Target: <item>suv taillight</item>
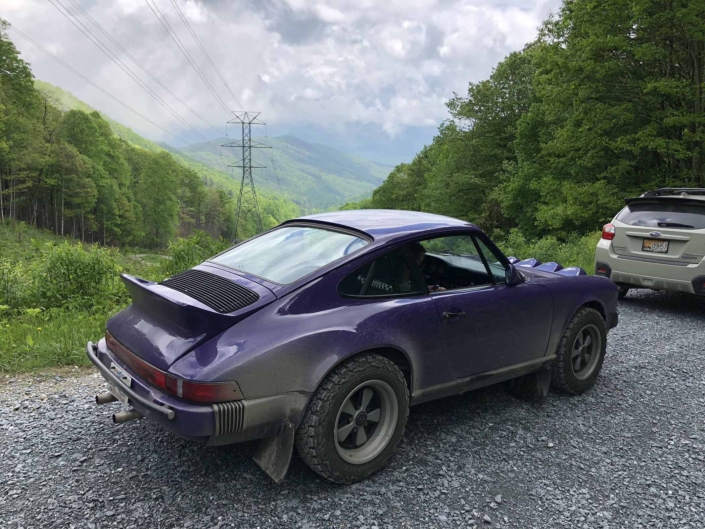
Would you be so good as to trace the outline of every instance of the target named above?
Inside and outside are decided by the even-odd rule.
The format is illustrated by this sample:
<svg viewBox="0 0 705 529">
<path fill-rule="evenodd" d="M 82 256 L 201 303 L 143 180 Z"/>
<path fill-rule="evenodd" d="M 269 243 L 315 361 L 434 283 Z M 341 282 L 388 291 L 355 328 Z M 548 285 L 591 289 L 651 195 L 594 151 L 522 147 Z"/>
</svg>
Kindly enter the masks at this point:
<svg viewBox="0 0 705 529">
<path fill-rule="evenodd" d="M 615 227 L 613 224 L 609 223 L 603 226 L 602 235 L 602 239 L 609 240 L 613 240 L 615 236 Z"/>
</svg>

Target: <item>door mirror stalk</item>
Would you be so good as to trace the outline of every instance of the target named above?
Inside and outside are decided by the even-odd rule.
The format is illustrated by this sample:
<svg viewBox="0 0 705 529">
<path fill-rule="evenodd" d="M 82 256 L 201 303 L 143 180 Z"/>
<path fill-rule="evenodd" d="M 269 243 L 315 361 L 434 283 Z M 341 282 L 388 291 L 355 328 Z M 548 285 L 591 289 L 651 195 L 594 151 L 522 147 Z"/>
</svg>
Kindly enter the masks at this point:
<svg viewBox="0 0 705 529">
<path fill-rule="evenodd" d="M 514 265 L 510 264 L 506 270 L 506 282 L 508 286 L 515 286 L 524 282 L 523 277 L 517 268 Z"/>
</svg>

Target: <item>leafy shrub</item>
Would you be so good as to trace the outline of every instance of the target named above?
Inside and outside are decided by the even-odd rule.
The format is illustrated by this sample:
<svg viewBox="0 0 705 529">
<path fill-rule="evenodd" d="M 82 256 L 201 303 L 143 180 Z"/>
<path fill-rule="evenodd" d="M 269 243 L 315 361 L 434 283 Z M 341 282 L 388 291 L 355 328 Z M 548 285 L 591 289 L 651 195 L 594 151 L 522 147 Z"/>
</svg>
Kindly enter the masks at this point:
<svg viewBox="0 0 705 529">
<path fill-rule="evenodd" d="M 97 305 L 106 304 L 110 305 L 120 301 L 124 296 L 120 287 L 118 276 L 121 270 L 115 259 L 114 251 L 96 246 L 86 247 L 66 243 L 58 245 L 48 243 L 42 247 L 35 259 L 28 263 L 18 262 L 13 263 L 5 259 L 0 260 L 0 303 L 18 311 L 38 308 L 79 307 L 89 308 Z"/>
<path fill-rule="evenodd" d="M 228 248 L 230 244 L 222 239 L 216 240 L 203 231 L 196 231 L 193 235 L 187 238 L 178 239 L 169 244 L 169 252 L 172 259 L 165 259 L 162 265 L 162 270 L 167 276 L 171 276 L 193 267 Z"/>
<path fill-rule="evenodd" d="M 501 234 L 498 239 L 498 246 L 504 251 L 505 255 L 514 256 L 520 259 L 535 258 L 542 262 L 556 262 L 565 267 L 576 266 L 583 268 L 589 274 L 593 274 L 595 248 L 600 236 L 600 232 L 591 233 L 583 236 L 575 235 L 562 242 L 551 236 L 535 240 L 527 240 L 522 233 L 515 229 L 501 242 Z"/>
<path fill-rule="evenodd" d="M 73 306 L 84 304 L 91 306 L 109 301 L 114 301 L 118 293 L 118 277 L 121 269 L 116 263 L 114 251 L 94 245 L 86 249 L 82 246 L 65 243 L 61 245 L 48 245 L 32 268 L 34 288 L 38 306 L 47 308 Z"/>
</svg>

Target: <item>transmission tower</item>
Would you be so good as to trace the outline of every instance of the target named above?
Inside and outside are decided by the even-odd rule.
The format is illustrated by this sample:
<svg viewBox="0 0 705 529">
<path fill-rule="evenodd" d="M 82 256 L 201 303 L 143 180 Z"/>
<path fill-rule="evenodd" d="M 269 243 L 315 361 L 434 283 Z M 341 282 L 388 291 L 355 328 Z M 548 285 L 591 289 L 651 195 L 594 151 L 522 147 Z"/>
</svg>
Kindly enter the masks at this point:
<svg viewBox="0 0 705 529">
<path fill-rule="evenodd" d="M 252 139 L 251 132 L 252 125 L 264 125 L 265 123 L 258 119 L 260 112 L 252 112 L 242 111 L 233 113 L 234 119 L 227 123 L 232 124 L 241 124 L 242 139 L 223 145 L 223 147 L 242 148 L 242 159 L 237 163 L 228 166 L 242 169 L 242 175 L 237 204 L 234 237 L 234 243 L 237 239 L 240 219 L 254 212 L 258 233 L 263 231 L 262 222 L 258 204 L 253 174 L 253 169 L 262 169 L 267 166 L 252 163 L 252 149 L 270 147 Z M 251 195 L 251 205 L 243 211 L 243 199 L 247 195 Z"/>
</svg>

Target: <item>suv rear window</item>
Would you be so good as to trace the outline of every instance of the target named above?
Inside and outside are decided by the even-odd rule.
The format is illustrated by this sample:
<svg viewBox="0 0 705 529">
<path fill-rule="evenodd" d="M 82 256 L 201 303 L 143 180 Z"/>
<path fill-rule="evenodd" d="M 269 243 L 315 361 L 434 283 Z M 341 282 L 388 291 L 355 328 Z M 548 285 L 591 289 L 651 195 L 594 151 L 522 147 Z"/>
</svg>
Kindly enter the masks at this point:
<svg viewBox="0 0 705 529">
<path fill-rule="evenodd" d="M 633 203 L 624 208 L 616 218 L 620 222 L 634 226 L 653 227 L 668 227 L 688 229 L 705 229 L 705 203 L 701 206 L 697 204 L 688 204 L 678 203 L 676 199 L 671 202 L 660 201 L 656 202 L 643 202 Z"/>
</svg>

